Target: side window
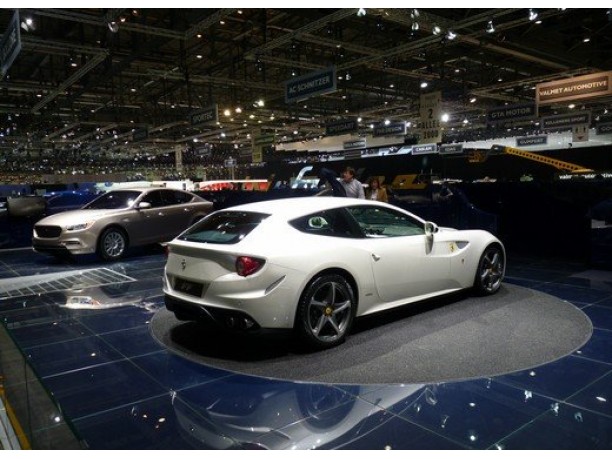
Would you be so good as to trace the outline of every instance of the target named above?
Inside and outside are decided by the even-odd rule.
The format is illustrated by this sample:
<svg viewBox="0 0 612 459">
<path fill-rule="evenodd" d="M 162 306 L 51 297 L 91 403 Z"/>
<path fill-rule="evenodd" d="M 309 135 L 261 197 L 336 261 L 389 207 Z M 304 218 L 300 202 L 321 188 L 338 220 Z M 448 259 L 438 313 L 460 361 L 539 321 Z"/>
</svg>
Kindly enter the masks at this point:
<svg viewBox="0 0 612 459">
<path fill-rule="evenodd" d="M 180 204 L 191 201 L 191 196 L 178 190 L 165 189 L 167 190 L 160 190 L 162 194 L 165 205 L 175 205 Z"/>
<path fill-rule="evenodd" d="M 318 212 L 296 219 L 290 222 L 293 227 L 305 233 L 334 237 L 353 238 L 363 237 L 348 215 L 343 209 L 332 209 Z"/>
<path fill-rule="evenodd" d="M 351 214 L 367 237 L 391 237 L 421 235 L 425 234 L 424 225 L 419 221 L 409 216 L 391 209 L 375 206 L 356 206 L 346 209 Z"/>
<path fill-rule="evenodd" d="M 162 197 L 162 190 L 154 190 L 156 191 L 149 192 L 142 200 L 142 202 L 146 202 L 150 203 L 153 208 L 160 207 L 164 205 L 164 203 Z"/>
</svg>

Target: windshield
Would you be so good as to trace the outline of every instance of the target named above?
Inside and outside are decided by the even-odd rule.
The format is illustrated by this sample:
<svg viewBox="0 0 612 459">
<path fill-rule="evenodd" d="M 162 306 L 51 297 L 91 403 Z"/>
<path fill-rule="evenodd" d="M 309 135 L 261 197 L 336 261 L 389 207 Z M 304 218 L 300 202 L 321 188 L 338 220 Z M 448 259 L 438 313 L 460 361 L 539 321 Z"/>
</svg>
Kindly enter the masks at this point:
<svg viewBox="0 0 612 459">
<path fill-rule="evenodd" d="M 82 208 L 84 209 L 123 209 L 132 206 L 134 202 L 141 194 L 140 192 L 136 191 L 118 190 L 120 191 L 111 191 L 99 197 L 87 205 Z"/>
</svg>

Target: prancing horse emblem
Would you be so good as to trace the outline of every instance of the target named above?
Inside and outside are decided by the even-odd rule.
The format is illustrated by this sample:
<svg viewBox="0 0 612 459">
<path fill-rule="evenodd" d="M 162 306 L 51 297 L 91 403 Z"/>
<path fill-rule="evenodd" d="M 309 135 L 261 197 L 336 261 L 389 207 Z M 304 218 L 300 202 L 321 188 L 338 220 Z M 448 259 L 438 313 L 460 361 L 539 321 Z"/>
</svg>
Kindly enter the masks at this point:
<svg viewBox="0 0 612 459">
<path fill-rule="evenodd" d="M 182 270 L 185 270 L 187 265 L 186 261 L 187 260 L 183 259 L 181 261 L 181 266 Z"/>
</svg>

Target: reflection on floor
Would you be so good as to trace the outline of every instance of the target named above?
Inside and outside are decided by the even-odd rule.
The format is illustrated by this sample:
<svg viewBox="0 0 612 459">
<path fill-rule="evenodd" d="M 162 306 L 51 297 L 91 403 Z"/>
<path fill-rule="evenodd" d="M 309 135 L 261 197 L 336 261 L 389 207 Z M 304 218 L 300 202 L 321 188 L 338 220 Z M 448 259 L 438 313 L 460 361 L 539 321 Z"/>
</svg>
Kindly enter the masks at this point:
<svg viewBox="0 0 612 459">
<path fill-rule="evenodd" d="M 263 379 L 200 366 L 167 352 L 151 337 L 148 324 L 155 311 L 163 306 L 161 276 L 165 259 L 161 253 L 135 255 L 121 262 L 102 266 L 135 281 L 64 292 L 57 291 L 0 300 L 0 312 L 13 336 L 86 445 L 98 449 L 162 449 L 166 448 L 251 449 L 343 448 L 348 449 L 611 449 L 612 441 L 612 272 L 592 270 L 578 264 L 515 258 L 509 262 L 507 281 L 558 296 L 583 309 L 595 326 L 593 336 L 582 349 L 553 363 L 498 377 L 457 382 L 422 385 L 336 386 Z M 0 279 L 101 267 L 96 262 L 64 263 L 26 251 L 0 252 Z"/>
</svg>

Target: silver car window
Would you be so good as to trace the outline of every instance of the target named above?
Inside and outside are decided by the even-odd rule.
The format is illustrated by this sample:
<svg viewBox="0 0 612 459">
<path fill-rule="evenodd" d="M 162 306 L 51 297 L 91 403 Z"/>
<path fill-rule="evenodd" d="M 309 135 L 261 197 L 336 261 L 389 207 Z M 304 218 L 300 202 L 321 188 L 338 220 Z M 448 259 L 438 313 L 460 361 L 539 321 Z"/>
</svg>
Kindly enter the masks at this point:
<svg viewBox="0 0 612 459">
<path fill-rule="evenodd" d="M 137 191 L 119 190 L 106 193 L 83 207 L 83 209 L 120 209 L 129 208 L 140 195 L 141 193 Z"/>
</svg>

